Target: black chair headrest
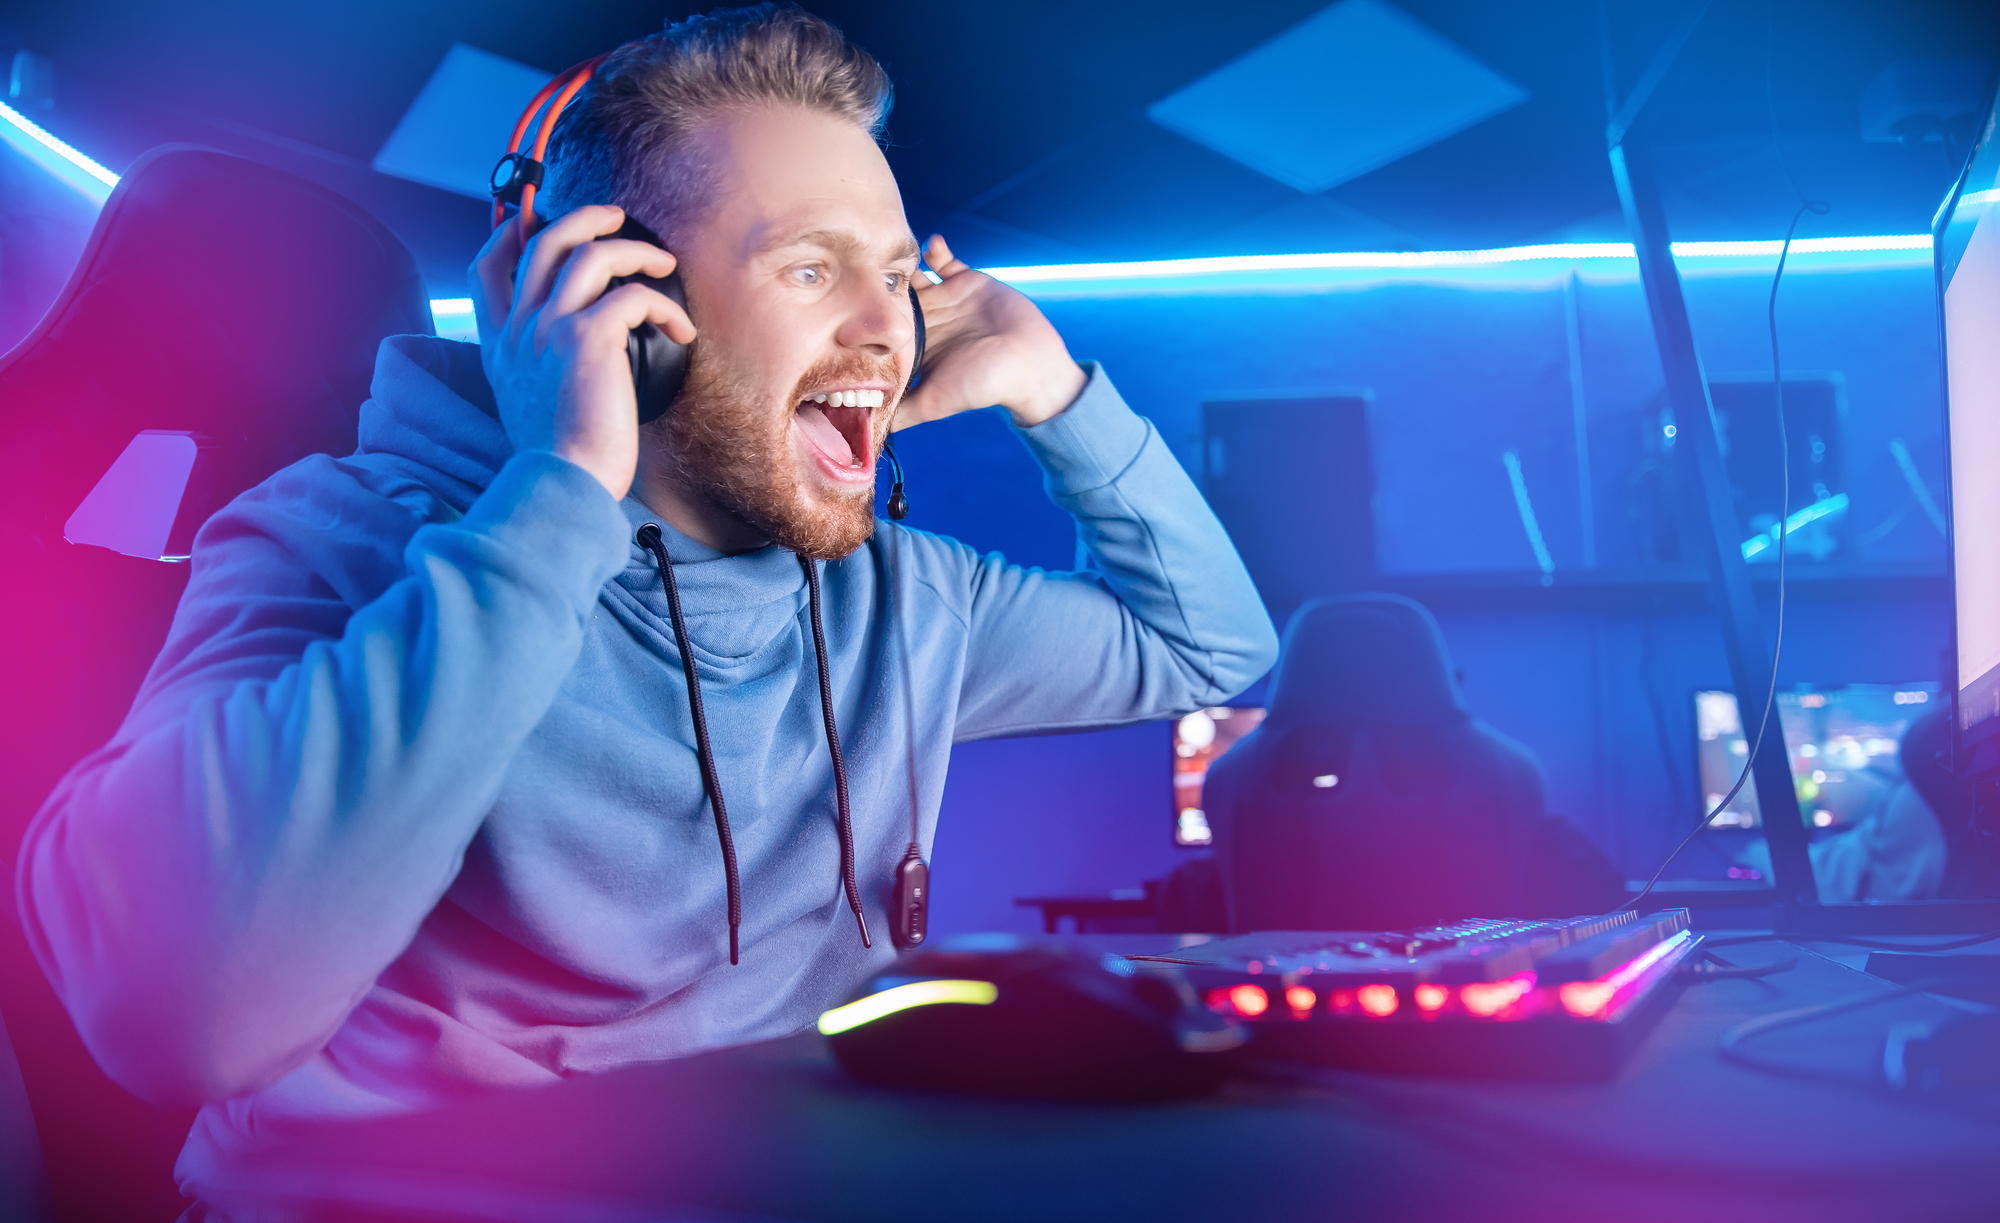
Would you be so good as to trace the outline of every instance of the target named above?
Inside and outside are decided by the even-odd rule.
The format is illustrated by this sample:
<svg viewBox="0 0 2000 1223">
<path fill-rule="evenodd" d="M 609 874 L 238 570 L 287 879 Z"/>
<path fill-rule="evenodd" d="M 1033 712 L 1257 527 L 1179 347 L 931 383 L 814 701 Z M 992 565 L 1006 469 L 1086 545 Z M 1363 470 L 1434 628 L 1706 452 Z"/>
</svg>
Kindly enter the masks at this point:
<svg viewBox="0 0 2000 1223">
<path fill-rule="evenodd" d="M 1370 593 L 1318 599 L 1301 606 L 1288 623 L 1272 682 L 1267 723 L 1275 727 L 1420 725 L 1462 721 L 1467 716 L 1440 630 L 1428 610 L 1411 599 L 1392 594 Z"/>
<path fill-rule="evenodd" d="M 355 443 L 356 408 L 366 398 L 376 347 L 387 334 L 432 331 L 426 295 L 415 261 L 398 239 L 356 204 L 289 173 L 235 156 L 189 146 L 167 146 L 145 155 L 127 171 L 100 215 L 73 275 L 39 325 L 0 362 L 0 499 L 45 547 L 60 547 L 62 523 L 139 430 L 191 430 L 217 442 L 216 505 L 310 452 L 350 453 Z"/>
</svg>

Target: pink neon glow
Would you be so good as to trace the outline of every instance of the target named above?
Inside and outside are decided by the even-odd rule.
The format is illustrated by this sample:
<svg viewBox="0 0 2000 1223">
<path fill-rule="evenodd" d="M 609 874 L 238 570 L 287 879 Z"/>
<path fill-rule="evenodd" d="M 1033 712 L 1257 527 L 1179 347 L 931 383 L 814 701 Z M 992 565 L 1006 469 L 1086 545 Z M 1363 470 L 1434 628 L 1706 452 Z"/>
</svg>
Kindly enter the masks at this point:
<svg viewBox="0 0 2000 1223">
<path fill-rule="evenodd" d="M 1359 988 L 1356 992 L 1356 998 L 1361 1010 L 1373 1017 L 1384 1018 L 1394 1014 L 1398 1008 L 1399 1000 L 1393 987 L 1385 984 L 1371 984 Z"/>
<path fill-rule="evenodd" d="M 1577 1018 L 1600 1018 L 1620 992 L 1635 982 L 1657 963 L 1693 938 L 1692 932 L 1683 930 L 1671 939 L 1662 942 L 1595 981 L 1567 983 L 1557 992 L 1564 1009 Z"/>
<path fill-rule="evenodd" d="M 1330 1011 L 1337 1013 L 1345 1013 L 1354 1009 L 1355 1003 L 1353 990 L 1339 989 L 1331 992 L 1328 999 L 1328 1007 Z"/>
<path fill-rule="evenodd" d="M 1490 1017 L 1512 1005 L 1529 992 L 1536 982 L 1533 972 L 1523 972 L 1496 982 L 1474 983 L 1461 987 L 1460 999 L 1466 1010 L 1475 1016 Z"/>
<path fill-rule="evenodd" d="M 1428 983 L 1416 985 L 1413 992 L 1414 1002 L 1419 1009 L 1426 1012 L 1435 1012 L 1442 1008 L 1448 1000 L 1450 992 L 1446 987 Z"/>
<path fill-rule="evenodd" d="M 1269 1008 L 1269 996 L 1263 987 L 1254 984 L 1244 983 L 1231 987 L 1227 992 L 1228 1001 L 1235 1011 L 1245 1017 L 1254 1018 L 1264 1013 Z"/>
<path fill-rule="evenodd" d="M 1317 1001 L 1317 996 L 1313 990 L 1308 987 L 1300 985 L 1292 985 L 1285 990 L 1285 998 L 1289 1007 L 1301 1017 L 1313 1009 Z"/>
</svg>

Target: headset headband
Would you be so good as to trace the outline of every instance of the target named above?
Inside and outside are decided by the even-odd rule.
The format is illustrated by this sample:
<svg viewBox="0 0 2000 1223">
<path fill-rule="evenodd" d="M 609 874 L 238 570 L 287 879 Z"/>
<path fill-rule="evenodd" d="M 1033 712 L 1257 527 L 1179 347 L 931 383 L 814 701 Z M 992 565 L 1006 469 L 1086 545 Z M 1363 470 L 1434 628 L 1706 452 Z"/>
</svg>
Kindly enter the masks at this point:
<svg viewBox="0 0 2000 1223">
<path fill-rule="evenodd" d="M 551 79 L 535 96 L 516 122 L 507 150 L 493 169 L 490 185 L 494 201 L 492 219 L 495 230 L 506 220 L 505 207 L 509 204 L 518 204 L 523 244 L 534 230 L 533 198 L 544 177 L 546 147 L 560 114 L 588 81 L 607 55 L 599 55 L 576 65 Z M 546 110 L 536 131 L 531 153 L 521 145 L 533 118 L 547 103 Z"/>
</svg>

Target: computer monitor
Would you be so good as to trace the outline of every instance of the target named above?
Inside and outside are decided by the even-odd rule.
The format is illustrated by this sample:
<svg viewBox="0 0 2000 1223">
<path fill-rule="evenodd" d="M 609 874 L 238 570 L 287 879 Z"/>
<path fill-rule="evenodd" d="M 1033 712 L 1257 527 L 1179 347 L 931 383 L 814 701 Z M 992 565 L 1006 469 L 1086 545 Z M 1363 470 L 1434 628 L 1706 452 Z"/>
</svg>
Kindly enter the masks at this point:
<svg viewBox="0 0 2000 1223">
<path fill-rule="evenodd" d="M 1186 714 L 1175 723 L 1173 753 L 1173 836 L 1176 847 L 1205 847 L 1213 842 L 1202 799 L 1203 785 L 1210 765 L 1263 720 L 1265 710 L 1254 707 L 1211 707 Z"/>
<path fill-rule="evenodd" d="M 1815 828 L 1848 828 L 1878 810 L 1901 775 L 1898 754 L 1907 725 L 1940 702 L 1940 685 L 1934 682 L 1894 685 L 1855 684 L 1837 687 L 1799 687 L 1776 694 L 1776 710 L 1802 812 Z M 1747 758 L 1749 745 L 1733 693 L 1709 690 L 1694 693 L 1702 811 L 1711 810 L 1729 791 Z M 1709 829 L 1752 829 L 1761 825 L 1755 787 L 1747 784 L 1709 823 Z"/>
<path fill-rule="evenodd" d="M 1944 340 L 1951 559 L 1955 629 L 1954 766 L 1962 780 L 2000 778 L 2000 137 L 1996 137 L 1996 109 L 1989 98 L 1966 169 L 1936 219 L 1934 249 Z"/>
</svg>

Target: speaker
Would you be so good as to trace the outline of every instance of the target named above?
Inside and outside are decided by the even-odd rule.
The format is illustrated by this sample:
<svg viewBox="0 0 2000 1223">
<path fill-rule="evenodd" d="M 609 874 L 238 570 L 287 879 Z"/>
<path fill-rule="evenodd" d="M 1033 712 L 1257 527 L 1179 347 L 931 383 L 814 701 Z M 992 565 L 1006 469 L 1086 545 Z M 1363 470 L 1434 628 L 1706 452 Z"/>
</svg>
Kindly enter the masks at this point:
<svg viewBox="0 0 2000 1223">
<path fill-rule="evenodd" d="M 1232 539 L 1271 613 L 1280 619 L 1309 598 L 1369 588 L 1376 584 L 1375 480 L 1368 425 L 1368 394 L 1211 400 L 1202 404 L 1203 431 L 1202 470 L 1205 496 Z"/>
</svg>

